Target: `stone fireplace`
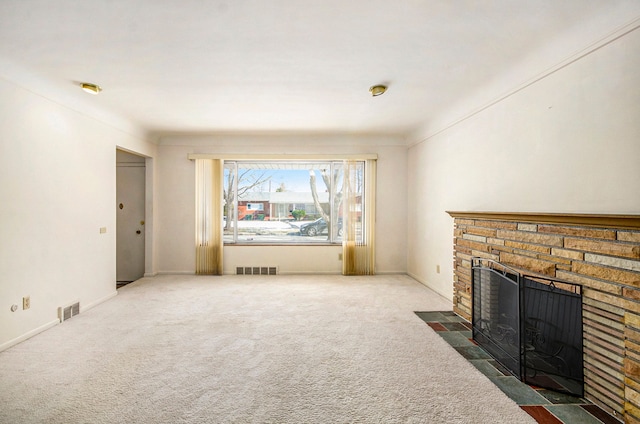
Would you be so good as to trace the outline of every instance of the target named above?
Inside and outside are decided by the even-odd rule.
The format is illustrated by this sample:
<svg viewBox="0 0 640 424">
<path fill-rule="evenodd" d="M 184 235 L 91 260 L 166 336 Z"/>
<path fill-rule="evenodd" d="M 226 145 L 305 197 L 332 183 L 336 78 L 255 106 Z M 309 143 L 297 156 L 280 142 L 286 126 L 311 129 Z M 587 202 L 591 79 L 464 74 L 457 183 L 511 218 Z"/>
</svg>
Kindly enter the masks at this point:
<svg viewBox="0 0 640 424">
<path fill-rule="evenodd" d="M 584 376 L 584 396 L 618 418 L 624 418 L 626 423 L 640 423 L 640 215 L 531 214 L 515 213 L 448 212 L 454 219 L 454 286 L 453 309 L 457 314 L 471 322 L 473 311 L 472 288 L 472 262 L 474 257 L 483 258 L 501 263 L 526 274 L 578 284 L 582 289 L 582 308 Z"/>
</svg>

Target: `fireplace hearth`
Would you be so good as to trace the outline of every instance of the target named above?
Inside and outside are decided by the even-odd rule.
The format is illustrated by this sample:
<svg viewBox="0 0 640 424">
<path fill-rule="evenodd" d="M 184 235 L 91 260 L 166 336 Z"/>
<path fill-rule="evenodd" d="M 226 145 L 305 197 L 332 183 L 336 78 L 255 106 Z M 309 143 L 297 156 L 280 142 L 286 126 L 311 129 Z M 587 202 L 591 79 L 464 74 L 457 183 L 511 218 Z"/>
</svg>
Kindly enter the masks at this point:
<svg viewBox="0 0 640 424">
<path fill-rule="evenodd" d="M 519 379 L 528 384 L 582 397 L 584 380 L 583 370 L 582 321 L 582 302 L 581 289 L 578 285 L 524 275 L 495 261 L 479 258 L 472 258 L 473 299 L 472 330 L 474 340 Z"/>
</svg>

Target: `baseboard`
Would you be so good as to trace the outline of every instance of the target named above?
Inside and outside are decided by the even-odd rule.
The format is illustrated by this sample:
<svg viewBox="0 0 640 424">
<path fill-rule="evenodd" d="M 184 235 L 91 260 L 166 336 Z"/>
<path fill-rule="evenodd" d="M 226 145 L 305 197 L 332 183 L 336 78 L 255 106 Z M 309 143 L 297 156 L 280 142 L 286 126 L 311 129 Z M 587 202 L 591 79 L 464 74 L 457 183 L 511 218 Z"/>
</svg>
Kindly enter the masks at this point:
<svg viewBox="0 0 640 424">
<path fill-rule="evenodd" d="M 277 275 L 340 275 L 343 273 L 340 271 L 319 271 L 315 270 L 313 271 L 279 271 Z M 196 273 L 192 271 L 159 271 L 152 274 L 145 274 L 144 277 L 153 277 L 159 275 L 196 275 Z M 388 271 L 376 272 L 376 275 L 408 275 L 426 285 L 417 278 L 413 276 L 405 271 L 399 271 Z M 236 275 L 235 268 L 231 271 L 225 271 L 223 275 Z"/>
<path fill-rule="evenodd" d="M 57 319 L 49 322 L 20 336 L 14 339 L 4 343 L 0 347 L 0 352 L 1 352 L 26 340 L 34 336 L 55 326 L 61 322 Z"/>
<path fill-rule="evenodd" d="M 409 272 L 405 273 L 407 275 L 426 287 L 433 292 L 444 299 L 449 302 L 453 302 L 453 297 L 448 297 L 432 288 L 427 282 L 422 280 L 421 277 Z"/>
<path fill-rule="evenodd" d="M 316 271 L 305 272 L 301 271 L 279 271 L 275 276 L 294 275 L 341 275 L 341 272 L 337 271 L 322 271 L 324 272 Z M 238 275 L 234 272 L 225 272 L 224 275 Z M 246 276 L 252 276 L 251 274 Z M 259 274 L 254 276 L 260 276 Z M 261 276 L 266 276 L 265 274 Z M 272 274 L 271 277 L 274 277 Z"/>
<path fill-rule="evenodd" d="M 410 277 L 424 285 L 428 287 L 428 284 L 419 276 L 413 273 L 409 272 L 405 273 Z"/>
<path fill-rule="evenodd" d="M 80 313 L 82 313 L 86 311 L 91 309 L 96 306 L 116 296 L 118 292 L 114 291 L 108 295 L 101 298 L 93 302 L 86 304 L 81 304 L 80 309 Z"/>
<path fill-rule="evenodd" d="M 158 272 L 152 272 L 150 273 L 144 273 L 143 277 L 155 277 L 157 274 L 158 276 Z"/>
<path fill-rule="evenodd" d="M 276 275 L 342 275 L 342 271 L 281 271 Z M 376 272 L 375 275 L 408 275 L 406 271 L 385 271 L 383 272 Z M 224 275 L 236 275 L 236 272 L 225 272 Z"/>
<path fill-rule="evenodd" d="M 341 275 L 341 271 L 287 271 L 281 271 L 277 274 L 280 275 Z"/>
</svg>

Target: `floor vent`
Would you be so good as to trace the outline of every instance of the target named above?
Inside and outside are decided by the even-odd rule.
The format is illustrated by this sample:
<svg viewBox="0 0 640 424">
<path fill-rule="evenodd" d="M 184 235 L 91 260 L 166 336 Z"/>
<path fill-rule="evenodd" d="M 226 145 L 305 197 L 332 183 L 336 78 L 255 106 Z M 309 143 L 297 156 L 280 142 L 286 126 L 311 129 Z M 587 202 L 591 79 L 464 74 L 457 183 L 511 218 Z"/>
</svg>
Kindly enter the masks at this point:
<svg viewBox="0 0 640 424">
<path fill-rule="evenodd" d="M 65 307 L 59 307 L 58 309 L 58 313 L 60 321 L 61 322 L 65 321 L 79 314 L 80 311 L 79 302 L 77 302 L 73 304 Z"/>
<path fill-rule="evenodd" d="M 277 275 L 278 267 L 236 267 L 236 275 Z"/>
</svg>

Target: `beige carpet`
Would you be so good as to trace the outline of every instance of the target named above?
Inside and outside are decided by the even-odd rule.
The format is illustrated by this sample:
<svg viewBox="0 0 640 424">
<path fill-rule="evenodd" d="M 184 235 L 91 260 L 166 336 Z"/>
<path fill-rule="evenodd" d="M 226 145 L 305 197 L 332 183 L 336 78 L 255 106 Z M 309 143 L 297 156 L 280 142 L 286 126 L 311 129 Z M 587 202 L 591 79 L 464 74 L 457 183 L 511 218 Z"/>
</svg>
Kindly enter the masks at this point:
<svg viewBox="0 0 640 424">
<path fill-rule="evenodd" d="M 0 423 L 487 423 L 531 423 L 535 422 L 415 315 L 413 311 L 450 310 L 450 303 L 405 275 L 369 277 L 285 276 L 229 276 L 221 277 L 165 276 L 146 278 L 122 288 L 117 297 L 0 354 Z"/>
</svg>

